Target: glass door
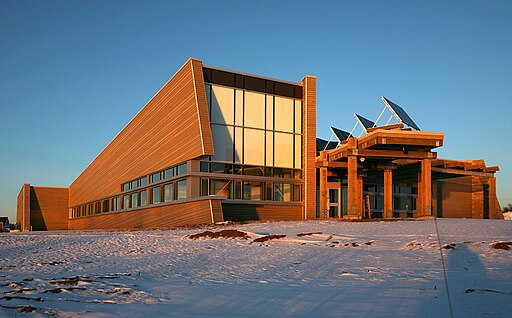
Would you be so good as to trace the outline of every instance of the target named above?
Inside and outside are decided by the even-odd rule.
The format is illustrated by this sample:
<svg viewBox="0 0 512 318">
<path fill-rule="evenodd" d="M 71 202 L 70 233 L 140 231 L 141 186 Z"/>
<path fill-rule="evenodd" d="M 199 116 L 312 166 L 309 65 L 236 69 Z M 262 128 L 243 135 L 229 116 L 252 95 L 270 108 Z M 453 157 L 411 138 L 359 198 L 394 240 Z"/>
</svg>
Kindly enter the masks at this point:
<svg viewBox="0 0 512 318">
<path fill-rule="evenodd" d="M 341 203 L 340 196 L 340 190 L 339 186 L 334 188 L 329 188 L 329 217 L 333 218 L 338 217 L 340 217 L 340 201 Z"/>
</svg>

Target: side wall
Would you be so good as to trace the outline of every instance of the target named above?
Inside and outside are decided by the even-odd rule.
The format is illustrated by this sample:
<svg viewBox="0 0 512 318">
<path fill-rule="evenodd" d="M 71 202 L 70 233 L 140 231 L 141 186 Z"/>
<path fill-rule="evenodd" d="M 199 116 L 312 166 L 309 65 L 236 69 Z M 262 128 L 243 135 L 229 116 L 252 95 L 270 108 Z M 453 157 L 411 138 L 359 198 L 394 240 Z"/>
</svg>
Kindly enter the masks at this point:
<svg viewBox="0 0 512 318">
<path fill-rule="evenodd" d="M 461 177 L 455 178 L 434 181 L 432 189 L 432 207 L 434 212 L 433 214 L 438 217 L 449 218 L 473 218 L 473 213 L 472 198 L 473 194 L 472 189 L 472 182 L 471 177 Z"/>
<path fill-rule="evenodd" d="M 222 216 L 222 208 L 220 199 L 204 199 L 188 202 L 176 203 L 168 205 L 152 207 L 123 212 L 117 212 L 94 216 L 83 217 L 69 220 L 69 230 L 108 229 L 156 228 L 200 224 L 209 224 L 223 221 Z"/>
<path fill-rule="evenodd" d="M 303 207 L 300 205 L 287 205 L 257 204 L 247 204 L 223 203 L 222 206 L 225 221 L 233 221 L 238 222 L 240 221 L 257 220 L 282 221 L 287 220 L 298 220 L 303 219 Z"/>
<path fill-rule="evenodd" d="M 35 231 L 56 230 L 68 230 L 68 219 L 69 215 L 68 204 L 69 192 L 68 188 L 38 187 L 30 186 L 30 223 L 31 229 Z"/>
<path fill-rule="evenodd" d="M 30 184 L 24 184 L 21 189 L 18 195 L 17 202 L 16 224 L 19 224 L 22 231 L 26 231 L 30 230 Z"/>
<path fill-rule="evenodd" d="M 213 145 L 208 118 L 208 111 L 202 71 L 202 61 L 190 58 L 181 68 L 111 142 L 107 146 L 70 186 L 69 203 L 71 207 L 105 197 L 120 192 L 122 183 L 136 178 L 143 175 L 205 155 L 213 155 Z"/>
</svg>

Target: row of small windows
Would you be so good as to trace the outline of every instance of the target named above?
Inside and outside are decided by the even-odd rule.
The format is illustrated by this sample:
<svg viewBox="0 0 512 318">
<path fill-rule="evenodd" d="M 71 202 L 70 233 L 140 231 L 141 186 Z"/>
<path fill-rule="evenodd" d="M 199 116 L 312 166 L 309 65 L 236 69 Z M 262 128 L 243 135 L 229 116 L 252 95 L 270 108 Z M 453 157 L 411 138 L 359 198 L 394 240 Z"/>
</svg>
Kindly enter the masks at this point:
<svg viewBox="0 0 512 318">
<path fill-rule="evenodd" d="M 182 200 L 187 198 L 187 179 L 177 180 L 178 181 L 163 184 L 158 186 L 142 188 L 136 191 L 111 198 L 73 208 L 71 211 L 73 218 L 86 216 L 110 212 L 118 211 L 159 204 L 165 202 L 171 202 L 177 200 Z"/>
<path fill-rule="evenodd" d="M 216 173 L 257 176 L 279 178 L 298 179 L 302 179 L 302 170 L 298 169 L 282 168 L 272 167 L 258 166 L 254 166 L 231 164 L 224 163 L 220 162 L 216 162 L 202 161 L 200 164 L 200 172 Z"/>
<path fill-rule="evenodd" d="M 249 181 L 245 181 L 218 179 L 201 179 L 201 195 L 204 196 L 208 195 L 221 196 L 227 199 L 244 200 L 253 200 L 262 201 L 260 200 L 287 202 L 301 202 L 301 184 L 295 184 L 271 182 Z"/>
<path fill-rule="evenodd" d="M 152 184 L 181 175 L 185 174 L 187 170 L 187 165 L 186 163 L 173 167 L 133 180 L 126 183 L 122 184 L 122 192 L 127 191 L 147 186 L 148 184 Z"/>
<path fill-rule="evenodd" d="M 260 92 L 301 99 L 303 98 L 303 91 L 302 86 L 265 79 L 241 74 L 237 74 L 220 70 L 212 69 L 203 67 L 204 81 L 210 83 L 217 84 Z"/>
</svg>

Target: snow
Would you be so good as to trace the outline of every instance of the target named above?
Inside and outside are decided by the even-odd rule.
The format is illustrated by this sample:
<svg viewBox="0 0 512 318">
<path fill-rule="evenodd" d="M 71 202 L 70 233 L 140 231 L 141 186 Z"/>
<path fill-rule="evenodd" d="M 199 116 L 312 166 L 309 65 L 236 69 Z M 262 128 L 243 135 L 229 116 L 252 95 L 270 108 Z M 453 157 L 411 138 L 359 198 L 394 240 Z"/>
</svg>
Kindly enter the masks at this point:
<svg viewBox="0 0 512 318">
<path fill-rule="evenodd" d="M 88 231 L 13 233 L 0 235 L 0 316 L 61 317 L 169 317 L 281 317 L 285 316 L 302 317 L 392 317 L 399 316 L 432 317 L 450 317 L 450 312 L 434 220 L 382 222 L 340 222 L 332 220 L 238 224 L 189 229 L 108 232 Z M 491 248 L 493 242 L 512 242 L 512 223 L 501 220 L 438 219 L 441 246 L 452 245 L 451 249 L 441 249 L 446 267 L 449 291 L 454 317 L 508 317 L 512 311 L 512 250 Z M 192 240 L 188 236 L 209 230 L 215 232 L 233 228 L 248 233 L 248 239 L 204 238 Z M 261 243 L 251 243 L 254 239 L 274 234 L 287 236 Z M 20 313 L 22 306 L 29 306 L 35 310 L 30 313 Z"/>
</svg>

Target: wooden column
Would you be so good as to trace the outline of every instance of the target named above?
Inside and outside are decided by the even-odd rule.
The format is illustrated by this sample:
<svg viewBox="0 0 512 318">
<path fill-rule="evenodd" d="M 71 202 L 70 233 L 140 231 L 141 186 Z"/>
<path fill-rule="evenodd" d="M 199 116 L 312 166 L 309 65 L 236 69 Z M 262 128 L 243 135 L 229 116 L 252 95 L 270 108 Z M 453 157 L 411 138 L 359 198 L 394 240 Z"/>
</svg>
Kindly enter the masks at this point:
<svg viewBox="0 0 512 318">
<path fill-rule="evenodd" d="M 320 170 L 319 182 L 320 184 L 319 208 L 320 208 L 319 214 L 319 218 L 327 218 L 329 214 L 328 199 L 327 177 L 327 167 L 321 167 Z"/>
<path fill-rule="evenodd" d="M 424 159 L 421 161 L 422 193 L 422 206 L 423 210 L 420 216 L 432 216 L 432 205 L 431 172 L 431 161 L 428 159 Z"/>
<path fill-rule="evenodd" d="M 348 158 L 348 177 L 347 175 L 348 183 L 348 218 L 362 218 L 362 190 L 360 193 L 360 182 L 358 179 L 357 167 L 358 165 L 357 159 L 357 155 L 349 155 Z M 357 139 L 353 138 L 348 138 L 348 150 L 352 149 L 357 150 Z"/>
<path fill-rule="evenodd" d="M 393 190 L 392 173 L 392 169 L 389 168 L 384 170 L 384 205 L 383 218 L 393 218 Z"/>
<path fill-rule="evenodd" d="M 488 188 L 489 215 L 489 219 L 493 219 L 496 218 L 496 208 L 497 210 L 496 201 L 496 177 L 492 177 L 488 179 L 487 183 L 489 187 Z"/>
<path fill-rule="evenodd" d="M 421 171 L 421 164 L 418 169 L 417 188 L 416 212 L 416 217 L 423 217 L 425 214 L 425 210 L 423 200 L 423 190 L 424 192 L 422 179 L 423 179 Z"/>
</svg>

